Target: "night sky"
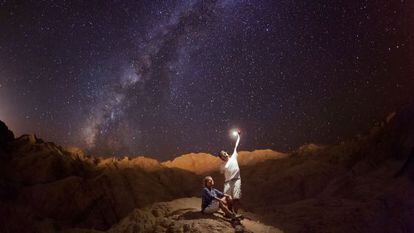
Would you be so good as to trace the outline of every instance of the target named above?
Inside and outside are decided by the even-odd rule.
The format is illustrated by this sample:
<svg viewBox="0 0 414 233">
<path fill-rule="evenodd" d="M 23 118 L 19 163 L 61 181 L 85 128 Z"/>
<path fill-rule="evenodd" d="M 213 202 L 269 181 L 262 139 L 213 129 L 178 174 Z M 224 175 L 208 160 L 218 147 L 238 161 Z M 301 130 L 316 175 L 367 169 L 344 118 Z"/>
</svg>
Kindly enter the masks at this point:
<svg viewBox="0 0 414 233">
<path fill-rule="evenodd" d="M 104 156 L 143 155 L 164 159 L 190 152 L 207 152 L 215 154 L 222 149 L 230 150 L 234 139 L 229 137 L 229 130 L 238 126 L 243 132 L 240 149 L 247 150 L 271 148 L 280 151 L 290 151 L 306 143 L 336 143 L 365 132 L 388 114 L 412 100 L 414 87 L 413 57 L 414 2 L 406 0 L 355 1 L 351 0 L 313 1 L 305 0 L 273 1 L 212 0 L 202 1 L 64 1 L 14 1 L 0 0 L 0 118 L 18 135 L 35 132 L 38 137 L 65 146 L 83 147 L 92 154 Z"/>
</svg>

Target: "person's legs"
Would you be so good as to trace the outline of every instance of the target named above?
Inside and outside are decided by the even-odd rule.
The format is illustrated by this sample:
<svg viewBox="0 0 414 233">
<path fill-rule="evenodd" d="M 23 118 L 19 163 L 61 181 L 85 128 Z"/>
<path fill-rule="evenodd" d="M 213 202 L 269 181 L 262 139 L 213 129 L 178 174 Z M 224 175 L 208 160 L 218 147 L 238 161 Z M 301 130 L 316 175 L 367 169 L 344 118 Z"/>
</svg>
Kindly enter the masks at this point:
<svg viewBox="0 0 414 233">
<path fill-rule="evenodd" d="M 241 179 L 239 179 L 235 181 L 234 182 L 232 185 L 232 191 L 233 202 L 232 200 L 233 206 L 233 211 L 237 214 L 240 207 L 241 191 Z"/>
<path fill-rule="evenodd" d="M 230 182 L 225 182 L 224 185 L 223 192 L 224 194 L 228 194 L 228 195 L 232 196 L 232 190 L 229 188 L 231 188 L 230 186 Z"/>
<path fill-rule="evenodd" d="M 226 199 L 224 196 L 221 200 L 221 202 L 219 202 L 220 209 L 225 213 L 225 216 L 230 217 L 234 217 L 235 215 L 231 210 L 230 211 L 227 205 L 228 203 L 227 204 Z"/>
<path fill-rule="evenodd" d="M 227 207 L 230 211 L 234 212 L 233 209 L 233 202 L 231 196 L 228 197 L 227 195 L 225 198 L 227 206 Z"/>
<path fill-rule="evenodd" d="M 220 209 L 220 205 L 219 201 L 215 200 L 213 200 L 203 211 L 204 214 L 211 214 L 218 211 Z"/>
<path fill-rule="evenodd" d="M 224 183 L 224 188 L 223 193 L 224 193 L 230 196 L 232 200 L 233 196 L 234 188 L 234 183 L 233 181 L 229 181 Z M 231 201 L 228 206 L 229 210 L 233 211 L 233 205 Z"/>
<path fill-rule="evenodd" d="M 237 214 L 240 207 L 240 200 L 238 199 L 233 199 L 233 211 Z"/>
</svg>

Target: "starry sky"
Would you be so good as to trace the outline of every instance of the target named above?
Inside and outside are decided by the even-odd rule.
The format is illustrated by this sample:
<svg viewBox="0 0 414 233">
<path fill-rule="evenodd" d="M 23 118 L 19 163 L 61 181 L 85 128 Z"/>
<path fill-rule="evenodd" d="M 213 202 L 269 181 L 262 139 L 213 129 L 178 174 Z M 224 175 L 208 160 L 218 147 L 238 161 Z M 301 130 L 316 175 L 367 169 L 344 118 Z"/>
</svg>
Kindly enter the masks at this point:
<svg viewBox="0 0 414 233">
<path fill-rule="evenodd" d="M 18 135 L 29 133 L 64 146 L 75 146 L 83 148 L 92 154 L 103 156 L 145 155 L 164 160 L 189 152 L 207 152 L 215 154 L 222 149 L 230 150 L 234 141 L 229 135 L 229 129 L 238 128 L 242 131 L 241 150 L 270 148 L 280 151 L 291 151 L 306 143 L 332 144 L 365 132 L 388 114 L 412 100 L 414 87 L 413 54 L 414 3 L 406 0 L 394 0 L 356 1 L 352 0 L 312 1 L 305 0 L 273 1 L 236 0 L 140 1 L 97 0 L 85 1 L 16 1 L 0 0 L 0 118 Z"/>
</svg>

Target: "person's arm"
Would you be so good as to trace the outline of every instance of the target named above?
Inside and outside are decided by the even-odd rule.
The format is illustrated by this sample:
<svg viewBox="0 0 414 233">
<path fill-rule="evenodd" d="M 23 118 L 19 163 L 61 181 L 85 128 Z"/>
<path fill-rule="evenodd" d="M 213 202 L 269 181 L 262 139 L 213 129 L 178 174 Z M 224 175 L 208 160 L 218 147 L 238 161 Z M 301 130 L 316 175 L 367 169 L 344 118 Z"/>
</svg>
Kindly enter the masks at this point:
<svg viewBox="0 0 414 233">
<path fill-rule="evenodd" d="M 233 155 L 236 155 L 237 153 L 237 148 L 239 144 L 240 140 L 240 130 L 237 135 L 237 139 L 234 150 Z"/>
<path fill-rule="evenodd" d="M 218 198 L 210 194 L 212 193 L 210 192 L 205 188 L 203 190 L 203 194 L 202 195 L 207 199 L 208 198 L 212 199 L 216 199 L 217 201 Z"/>
<path fill-rule="evenodd" d="M 224 193 L 223 193 L 220 191 L 216 189 L 215 188 L 216 195 L 217 193 L 218 198 L 221 198 L 225 196 Z"/>
<path fill-rule="evenodd" d="M 223 200 L 220 198 L 222 198 L 226 195 L 225 194 L 216 189 L 214 190 L 216 194 L 215 200 L 220 201 L 218 202 L 223 203 Z"/>
</svg>

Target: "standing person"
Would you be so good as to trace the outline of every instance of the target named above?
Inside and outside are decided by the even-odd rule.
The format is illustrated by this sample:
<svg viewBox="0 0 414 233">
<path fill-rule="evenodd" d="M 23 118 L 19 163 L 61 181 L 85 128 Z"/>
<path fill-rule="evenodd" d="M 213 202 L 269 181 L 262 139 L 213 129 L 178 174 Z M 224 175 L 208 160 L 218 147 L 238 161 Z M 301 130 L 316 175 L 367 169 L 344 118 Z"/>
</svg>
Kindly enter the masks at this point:
<svg viewBox="0 0 414 233">
<path fill-rule="evenodd" d="M 232 200 L 232 206 L 228 206 L 236 213 L 237 213 L 240 206 L 241 190 L 241 182 L 240 171 L 237 159 L 238 155 L 237 150 L 240 140 L 240 136 L 241 132 L 237 130 L 237 139 L 233 153 L 230 157 L 226 151 L 221 151 L 219 154 L 220 159 L 222 160 L 221 169 L 221 173 L 224 173 L 225 179 L 223 192 L 231 196 Z"/>
<path fill-rule="evenodd" d="M 214 183 L 214 179 L 210 176 L 206 176 L 203 181 L 204 185 L 204 187 L 202 191 L 202 204 L 201 208 L 202 213 L 207 214 L 211 214 L 216 212 L 220 209 L 224 212 L 226 217 L 234 218 L 235 214 L 229 210 L 227 206 L 230 201 L 231 201 L 229 195 L 225 194 L 214 188 L 213 189 Z"/>
</svg>

